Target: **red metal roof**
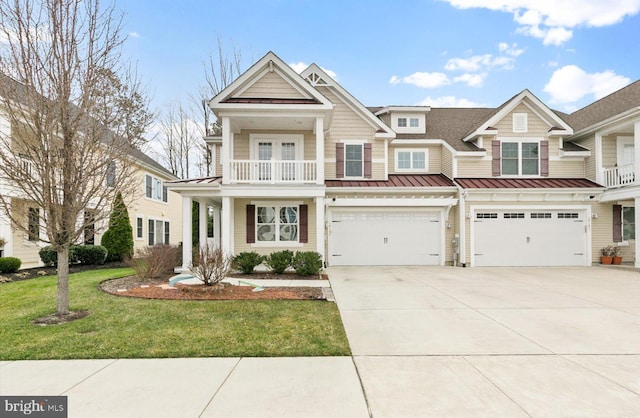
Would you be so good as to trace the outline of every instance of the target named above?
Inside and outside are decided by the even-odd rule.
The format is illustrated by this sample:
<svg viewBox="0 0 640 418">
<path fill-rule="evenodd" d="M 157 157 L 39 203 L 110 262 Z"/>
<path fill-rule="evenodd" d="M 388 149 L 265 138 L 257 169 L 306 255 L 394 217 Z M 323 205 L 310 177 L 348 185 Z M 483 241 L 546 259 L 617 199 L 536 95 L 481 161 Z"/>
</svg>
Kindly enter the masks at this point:
<svg viewBox="0 0 640 418">
<path fill-rule="evenodd" d="M 314 99 L 298 98 L 230 98 L 223 101 L 223 103 L 235 103 L 258 104 L 296 104 L 294 105 L 303 104 L 319 104 L 320 102 Z"/>
<path fill-rule="evenodd" d="M 220 184 L 222 181 L 222 177 L 218 176 L 216 177 L 197 178 L 193 179 L 185 179 L 166 182 L 164 183 L 171 184 Z"/>
<path fill-rule="evenodd" d="M 326 180 L 324 184 L 328 187 L 454 187 L 453 183 L 449 178 L 442 174 L 428 174 L 426 175 L 389 175 L 388 181 L 376 180 Z"/>
<path fill-rule="evenodd" d="M 529 179 L 525 178 L 455 178 L 454 182 L 466 189 L 528 189 L 535 188 L 546 189 L 569 188 L 601 188 L 603 187 L 585 178 L 533 178 Z"/>
</svg>

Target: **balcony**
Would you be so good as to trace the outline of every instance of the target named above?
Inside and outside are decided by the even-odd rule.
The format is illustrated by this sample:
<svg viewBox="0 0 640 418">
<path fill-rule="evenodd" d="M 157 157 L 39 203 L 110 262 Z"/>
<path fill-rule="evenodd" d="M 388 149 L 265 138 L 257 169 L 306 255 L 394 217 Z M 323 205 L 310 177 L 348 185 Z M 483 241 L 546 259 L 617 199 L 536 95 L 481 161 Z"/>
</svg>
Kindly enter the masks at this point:
<svg viewBox="0 0 640 418">
<path fill-rule="evenodd" d="M 317 161 L 293 160 L 232 160 L 230 163 L 230 183 L 275 184 L 316 183 L 318 179 Z"/>
<path fill-rule="evenodd" d="M 609 168 L 605 168 L 603 174 L 604 186 L 608 188 L 615 188 L 635 184 L 635 169 L 633 164 Z"/>
</svg>

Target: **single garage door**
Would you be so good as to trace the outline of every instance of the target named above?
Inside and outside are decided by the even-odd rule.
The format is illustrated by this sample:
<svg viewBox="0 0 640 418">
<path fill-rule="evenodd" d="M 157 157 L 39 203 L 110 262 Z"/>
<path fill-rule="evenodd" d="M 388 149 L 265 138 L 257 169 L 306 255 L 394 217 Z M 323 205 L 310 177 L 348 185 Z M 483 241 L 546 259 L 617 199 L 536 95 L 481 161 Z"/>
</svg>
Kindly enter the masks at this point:
<svg viewBox="0 0 640 418">
<path fill-rule="evenodd" d="M 441 211 L 417 211 L 385 210 L 359 211 L 355 210 L 343 211 L 334 210 L 331 215 L 331 224 L 329 234 L 329 265 L 441 265 Z"/>
<path fill-rule="evenodd" d="M 585 217 L 585 211 L 565 210 L 483 210 L 476 210 L 474 218 L 474 265 L 479 266 L 582 266 L 587 265 L 588 257 L 587 223 Z"/>
</svg>

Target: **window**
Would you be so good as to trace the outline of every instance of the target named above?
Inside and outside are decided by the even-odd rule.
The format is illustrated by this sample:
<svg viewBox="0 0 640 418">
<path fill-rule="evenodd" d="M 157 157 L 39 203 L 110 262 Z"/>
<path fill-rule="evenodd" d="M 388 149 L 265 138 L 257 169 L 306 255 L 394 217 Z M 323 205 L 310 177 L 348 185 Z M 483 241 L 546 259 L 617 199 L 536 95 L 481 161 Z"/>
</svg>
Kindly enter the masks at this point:
<svg viewBox="0 0 640 418">
<path fill-rule="evenodd" d="M 298 242 L 298 229 L 299 225 L 298 214 L 298 207 L 292 206 L 285 206 L 281 207 L 275 206 L 256 206 L 256 242 Z"/>
<path fill-rule="evenodd" d="M 84 211 L 84 245 L 95 245 L 95 214 L 91 211 Z"/>
<path fill-rule="evenodd" d="M 622 237 L 623 241 L 635 240 L 635 207 L 622 207 Z"/>
<path fill-rule="evenodd" d="M 214 238 L 214 207 L 208 205 L 207 210 L 207 238 Z"/>
<path fill-rule="evenodd" d="M 28 241 L 39 241 L 40 221 L 39 208 L 28 208 Z"/>
<path fill-rule="evenodd" d="M 170 241 L 170 222 L 166 221 L 157 220 L 149 219 L 148 224 L 148 245 L 163 245 L 161 244 L 169 245 Z"/>
<path fill-rule="evenodd" d="M 477 213 L 476 216 L 477 219 L 497 219 L 497 213 Z"/>
<path fill-rule="evenodd" d="M 168 201 L 167 190 L 166 186 L 164 186 L 162 180 L 156 178 L 146 174 L 145 179 L 145 193 L 146 197 L 152 199 L 160 201 L 167 202 Z"/>
<path fill-rule="evenodd" d="M 419 119 L 417 118 L 410 118 L 409 122 L 409 126 L 413 128 L 418 128 L 419 126 Z"/>
<path fill-rule="evenodd" d="M 531 215 L 530 215 L 532 219 L 550 219 L 552 218 L 551 213 L 531 213 Z"/>
<path fill-rule="evenodd" d="M 106 186 L 109 187 L 114 187 L 116 182 L 116 165 L 114 161 L 111 161 L 107 163 L 106 172 Z"/>
<path fill-rule="evenodd" d="M 504 219 L 523 219 L 525 218 L 524 213 L 504 213 L 503 216 Z"/>
<path fill-rule="evenodd" d="M 427 150 L 396 150 L 396 170 L 401 171 L 423 171 L 427 170 Z"/>
<path fill-rule="evenodd" d="M 407 127 L 407 118 L 403 117 L 402 118 L 398 118 L 397 123 L 399 128 L 400 127 Z"/>
<path fill-rule="evenodd" d="M 524 133 L 528 132 L 527 113 L 514 113 L 513 116 L 513 126 L 512 128 L 513 132 L 520 133 Z"/>
<path fill-rule="evenodd" d="M 501 171 L 502 175 L 539 175 L 539 142 L 501 142 Z"/>
<path fill-rule="evenodd" d="M 144 238 L 143 225 L 144 224 L 143 219 L 141 216 L 137 216 L 136 219 L 136 239 L 142 239 Z"/>
<path fill-rule="evenodd" d="M 363 144 L 345 144 L 345 177 L 363 177 Z"/>
<path fill-rule="evenodd" d="M 577 219 L 579 218 L 579 214 L 577 213 L 558 213 L 557 216 L 558 219 Z"/>
</svg>

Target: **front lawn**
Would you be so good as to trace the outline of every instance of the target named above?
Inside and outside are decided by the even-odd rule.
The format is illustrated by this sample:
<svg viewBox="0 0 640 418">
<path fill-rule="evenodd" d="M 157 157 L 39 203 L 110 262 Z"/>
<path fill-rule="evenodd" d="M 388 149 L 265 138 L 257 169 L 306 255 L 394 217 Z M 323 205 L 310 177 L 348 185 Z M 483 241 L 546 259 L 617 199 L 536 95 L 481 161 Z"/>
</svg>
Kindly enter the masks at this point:
<svg viewBox="0 0 640 418">
<path fill-rule="evenodd" d="M 43 359 L 127 358 L 274 356 L 332 356 L 351 355 L 336 304 L 324 301 L 186 301 L 136 299 L 113 296 L 98 290 L 97 285 L 104 280 L 133 274 L 130 268 L 78 272 L 70 276 L 70 288 L 71 310 L 90 310 L 91 316 L 65 324 L 45 326 L 34 325 L 31 321 L 55 312 L 56 277 L 50 276 L 0 285 L 0 360 Z"/>
</svg>

